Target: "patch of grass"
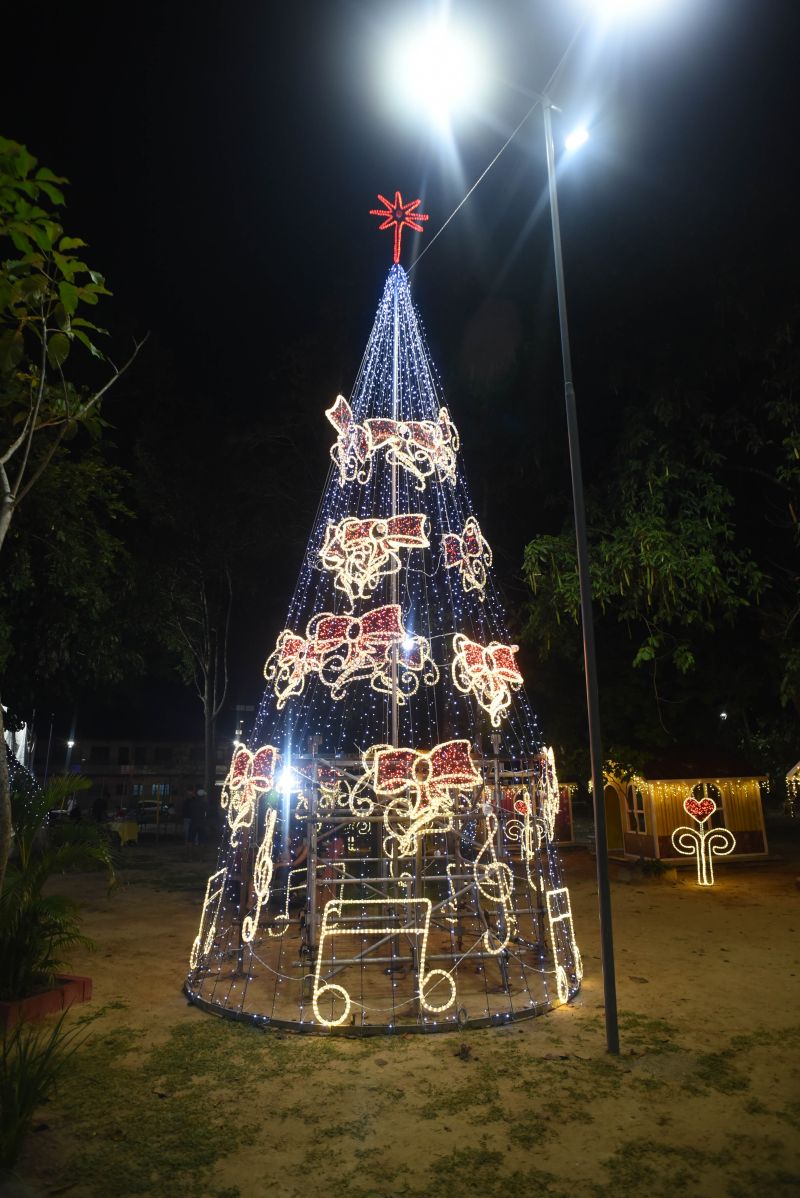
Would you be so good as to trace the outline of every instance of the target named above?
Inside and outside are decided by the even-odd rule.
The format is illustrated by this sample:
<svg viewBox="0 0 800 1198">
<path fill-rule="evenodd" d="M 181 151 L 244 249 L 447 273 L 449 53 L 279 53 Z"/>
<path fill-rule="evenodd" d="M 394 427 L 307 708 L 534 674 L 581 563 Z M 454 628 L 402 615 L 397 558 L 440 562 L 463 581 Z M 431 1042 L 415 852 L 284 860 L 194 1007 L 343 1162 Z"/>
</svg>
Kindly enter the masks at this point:
<svg viewBox="0 0 800 1198">
<path fill-rule="evenodd" d="M 747 1090 L 750 1086 L 750 1079 L 737 1068 L 727 1053 L 707 1053 L 698 1055 L 697 1062 L 693 1075 L 699 1082 L 720 1093 L 730 1094 Z"/>
<path fill-rule="evenodd" d="M 67 1090 L 58 1096 L 68 1109 L 71 1133 L 79 1147 L 63 1168 L 64 1184 L 81 1184 L 81 1192 L 111 1198 L 140 1194 L 168 1197 L 196 1186 L 219 1158 L 252 1139 L 255 1131 L 244 1121 L 230 1119 L 231 1106 L 241 1099 L 239 1088 L 249 1066 L 248 1042 L 258 1039 L 258 1033 L 242 1037 L 249 1029 L 210 1023 L 174 1028 L 164 1044 L 130 1060 L 143 1034 L 125 1026 L 91 1039 L 75 1059 Z M 102 1118 L 98 1118 L 98 1093 L 103 1097 Z M 113 1152 L 114 1168 L 109 1170 L 109 1151 Z"/>
<path fill-rule="evenodd" d="M 499 1098 L 499 1092 L 495 1086 L 486 1087 L 476 1084 L 474 1079 L 464 1084 L 447 1088 L 428 1085 L 427 1090 L 427 1099 L 417 1111 L 420 1118 L 429 1119 L 464 1113 L 470 1108 L 476 1106 L 483 1107 Z"/>
<path fill-rule="evenodd" d="M 633 1140 L 623 1144 L 601 1164 L 610 1177 L 607 1183 L 595 1183 L 592 1188 L 597 1198 L 617 1198 L 621 1195 L 649 1195 L 653 1198 L 665 1198 L 686 1189 L 690 1192 L 696 1192 L 697 1173 L 700 1166 L 724 1164 L 726 1158 L 724 1154 L 711 1154 L 691 1146 L 678 1146 L 654 1143 L 650 1140 Z"/>
<path fill-rule="evenodd" d="M 678 1032 L 674 1025 L 665 1020 L 651 1017 L 634 1012 L 621 1012 L 619 1020 L 622 1046 L 623 1050 L 632 1048 L 637 1050 L 657 1053 L 680 1051 L 677 1041 Z"/>
<path fill-rule="evenodd" d="M 772 1198 L 794 1198 L 800 1190 L 800 1173 L 783 1170 L 761 1170 L 740 1168 L 735 1179 L 729 1180 L 725 1193 L 730 1198 L 753 1198 L 757 1195 L 768 1195 Z"/>
</svg>

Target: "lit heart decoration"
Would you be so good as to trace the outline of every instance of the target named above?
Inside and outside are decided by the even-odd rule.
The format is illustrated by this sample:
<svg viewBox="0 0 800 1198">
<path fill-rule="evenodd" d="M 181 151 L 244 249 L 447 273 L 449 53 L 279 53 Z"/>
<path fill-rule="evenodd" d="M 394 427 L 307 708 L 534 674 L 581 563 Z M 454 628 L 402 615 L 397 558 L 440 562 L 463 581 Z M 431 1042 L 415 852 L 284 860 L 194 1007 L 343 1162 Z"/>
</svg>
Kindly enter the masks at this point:
<svg viewBox="0 0 800 1198">
<path fill-rule="evenodd" d="M 690 797 L 684 800 L 683 806 L 686 812 L 702 824 L 713 814 L 716 809 L 716 804 L 714 800 L 708 797 L 698 800 Z"/>
</svg>

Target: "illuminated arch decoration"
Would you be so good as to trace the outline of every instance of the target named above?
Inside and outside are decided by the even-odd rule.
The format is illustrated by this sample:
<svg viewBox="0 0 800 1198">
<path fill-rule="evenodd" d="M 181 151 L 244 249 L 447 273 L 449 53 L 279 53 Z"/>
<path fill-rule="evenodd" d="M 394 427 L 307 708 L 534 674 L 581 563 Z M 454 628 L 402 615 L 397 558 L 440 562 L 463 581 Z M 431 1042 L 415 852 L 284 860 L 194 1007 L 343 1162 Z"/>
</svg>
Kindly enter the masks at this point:
<svg viewBox="0 0 800 1198">
<path fill-rule="evenodd" d="M 378 216 L 385 219 L 379 226 L 379 232 L 394 227 L 393 263 L 399 263 L 401 254 L 403 228 L 407 227 L 418 232 L 423 232 L 421 222 L 426 222 L 429 218 L 427 214 L 421 214 L 417 210 L 422 202 L 420 198 L 404 203 L 400 192 L 396 190 L 393 202 L 380 194 L 376 197 L 384 205 L 383 209 L 376 209 L 370 210 L 370 215 Z"/>
<path fill-rule="evenodd" d="M 489 715 L 492 727 L 499 727 L 502 719 L 510 707 L 513 695 L 523 684 L 523 678 L 514 659 L 518 646 L 492 642 L 485 647 L 471 640 L 462 633 L 456 633 L 452 640 L 453 653 L 452 674 L 454 684 L 458 690 L 465 694 L 473 694 L 480 705 Z"/>
<path fill-rule="evenodd" d="M 305 639 L 287 628 L 280 634 L 275 649 L 265 663 L 264 676 L 273 687 L 279 710 L 290 697 L 303 693 L 308 675 L 314 675 L 331 690 L 333 700 L 341 700 L 348 686 L 355 681 L 368 680 L 373 689 L 384 694 L 392 694 L 392 657 L 396 649 L 397 655 L 398 700 L 401 704 L 418 689 L 420 678 L 427 685 L 435 685 L 439 677 L 438 668 L 431 658 L 430 643 L 423 637 L 411 634 L 404 628 L 400 605 L 390 604 L 371 610 L 360 617 L 324 612 L 314 615 L 307 626 Z"/>
<path fill-rule="evenodd" d="M 491 549 L 484 537 L 477 520 L 471 515 L 465 523 L 462 533 L 445 533 L 442 538 L 445 569 L 458 568 L 464 592 L 476 591 L 479 599 L 484 602 L 487 577 L 487 569 L 492 566 L 493 558 Z"/>
<path fill-rule="evenodd" d="M 361 423 L 354 421 L 351 407 L 345 398 L 339 394 L 334 405 L 324 413 L 337 432 L 337 439 L 330 450 L 330 456 L 338 469 L 340 485 L 356 480 L 364 485 L 371 478 L 374 456 L 381 450 L 386 450 L 386 463 L 407 469 L 416 479 L 416 489 L 425 490 L 426 479 L 435 474 L 439 481 L 456 483 L 456 454 L 460 445 L 458 433 L 445 406 L 439 409 L 437 420 L 405 421 L 371 418 Z"/>
<path fill-rule="evenodd" d="M 726 828 L 703 828 L 718 807 L 715 800 L 708 795 L 706 783 L 693 789 L 704 793 L 699 799 L 693 795 L 684 800 L 683 807 L 687 814 L 694 819 L 696 827 L 682 826 L 675 829 L 671 837 L 673 846 L 679 854 L 696 857 L 698 886 L 710 886 L 714 884 L 713 856 L 726 856 L 733 852 L 736 842 L 732 833 Z"/>
<path fill-rule="evenodd" d="M 240 833 L 252 826 L 256 803 L 260 795 L 273 789 L 275 771 L 279 755 L 278 750 L 270 745 L 263 746 L 254 753 L 242 745 L 238 745 L 234 752 L 228 774 L 223 785 L 221 795 L 221 808 L 227 812 L 231 845 L 235 847 L 239 842 Z"/>
<path fill-rule="evenodd" d="M 356 599 L 368 599 L 382 579 L 399 572 L 401 566 L 400 549 L 424 549 L 430 546 L 427 529 L 429 519 L 424 514 L 414 513 L 384 518 L 360 519 L 349 517 L 336 524 L 330 521 L 326 529 L 324 542 L 319 552 L 320 567 L 334 574 L 334 587 L 346 595 L 352 608 Z"/>
</svg>

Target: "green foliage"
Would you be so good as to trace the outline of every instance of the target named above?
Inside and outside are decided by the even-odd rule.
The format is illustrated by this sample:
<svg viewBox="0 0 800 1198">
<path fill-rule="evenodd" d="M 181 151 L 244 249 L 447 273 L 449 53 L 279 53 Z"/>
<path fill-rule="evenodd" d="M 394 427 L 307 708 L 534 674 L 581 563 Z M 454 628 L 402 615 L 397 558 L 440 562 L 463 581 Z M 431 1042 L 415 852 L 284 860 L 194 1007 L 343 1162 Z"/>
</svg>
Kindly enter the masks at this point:
<svg viewBox="0 0 800 1198">
<path fill-rule="evenodd" d="M 38 164 L 37 160 L 23 145 L 0 137 L 0 237 L 7 245 L 0 263 L 0 372 L 9 373 L 20 367 L 23 378 L 35 386 L 41 366 L 27 373 L 24 368 L 26 358 L 40 362 L 43 350 L 53 370 L 59 371 L 77 340 L 96 357 L 104 357 L 93 339 L 106 332 L 80 313 L 84 306 L 95 307 L 101 296 L 109 295 L 103 277 L 74 252 L 87 246 L 83 239 L 66 236 L 55 211 L 64 205 L 63 185 L 68 181 Z M 13 247 L 14 257 L 5 256 Z"/>
<path fill-rule="evenodd" d="M 77 684 L 94 688 L 128 679 L 142 671 L 138 611 L 131 585 L 133 562 L 123 539 L 133 518 L 127 500 L 128 475 L 105 461 L 98 447 L 91 445 L 79 455 L 62 446 L 16 516 L 4 547 L 4 565 L 0 575 L 0 664 L 6 693 L 20 706 L 35 706 L 46 686 L 49 694 L 72 696 Z"/>
<path fill-rule="evenodd" d="M 36 1110 L 48 1097 L 54 1085 L 70 1063 L 73 1055 L 86 1038 L 80 1027 L 64 1028 L 67 1011 L 53 1025 L 34 1028 L 20 1022 L 12 1029 L 4 1029 L 0 1062 L 0 1170 L 8 1170 L 16 1163 L 25 1137 L 29 1130 Z"/>
<path fill-rule="evenodd" d="M 631 635 L 632 664 L 637 667 L 667 654 L 677 670 L 683 674 L 695 666 L 692 631 L 713 631 L 718 622 L 733 623 L 741 610 L 759 597 L 768 583 L 748 548 L 734 544 L 733 494 L 714 474 L 721 463 L 707 428 L 700 431 L 690 417 L 691 401 L 661 399 L 650 409 L 639 409 L 629 414 L 617 460 L 602 491 L 590 494 L 587 504 L 591 543 L 590 562 L 593 597 L 601 612 L 624 624 Z M 551 647 L 562 619 L 579 620 L 579 595 L 574 533 L 568 526 L 560 534 L 540 536 L 526 546 L 524 568 L 535 597 L 530 609 L 529 634 L 546 648 Z"/>
<path fill-rule="evenodd" d="M 62 806 L 67 795 L 90 786 L 89 780 L 69 777 L 54 780 L 42 791 L 32 784 L 12 790 L 12 818 L 14 831 L 15 859 L 9 863 L 0 895 L 0 999 L 12 999 L 24 997 L 52 983 L 55 973 L 65 965 L 65 955 L 78 946 L 91 948 L 91 942 L 81 934 L 77 903 L 58 894 L 44 894 L 45 883 L 53 876 L 75 868 L 103 868 L 106 872 L 111 886 L 114 880 L 113 865 L 108 845 L 98 834 L 53 835 L 47 826 L 50 812 Z"/>
</svg>

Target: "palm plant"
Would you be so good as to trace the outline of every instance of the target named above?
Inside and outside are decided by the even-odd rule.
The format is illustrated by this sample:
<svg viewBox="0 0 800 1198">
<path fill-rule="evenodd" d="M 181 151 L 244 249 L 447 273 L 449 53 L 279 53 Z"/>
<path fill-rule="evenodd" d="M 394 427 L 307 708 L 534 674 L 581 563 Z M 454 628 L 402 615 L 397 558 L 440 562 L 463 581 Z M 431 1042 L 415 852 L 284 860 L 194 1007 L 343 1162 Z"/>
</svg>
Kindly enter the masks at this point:
<svg viewBox="0 0 800 1198">
<path fill-rule="evenodd" d="M 12 811 L 15 857 L 9 864 L 0 897 L 0 1000 L 25 997 L 51 984 L 58 969 L 65 965 L 65 955 L 77 947 L 92 947 L 91 941 L 81 933 L 77 902 L 62 895 L 44 893 L 45 885 L 53 875 L 77 868 L 104 868 L 111 887 L 115 879 L 109 847 L 96 830 L 61 837 L 48 830 L 49 813 L 62 805 L 68 794 L 88 788 L 91 784 L 86 778 L 55 778 L 43 790 L 31 782 L 16 786 L 12 792 Z"/>
<path fill-rule="evenodd" d="M 22 1023 L 4 1031 L 0 1040 L 0 1185 L 4 1174 L 15 1164 L 37 1108 L 47 1099 L 53 1087 L 86 1037 L 81 1025 L 65 1030 L 66 1011 L 53 1026 L 34 1028 Z"/>
</svg>

